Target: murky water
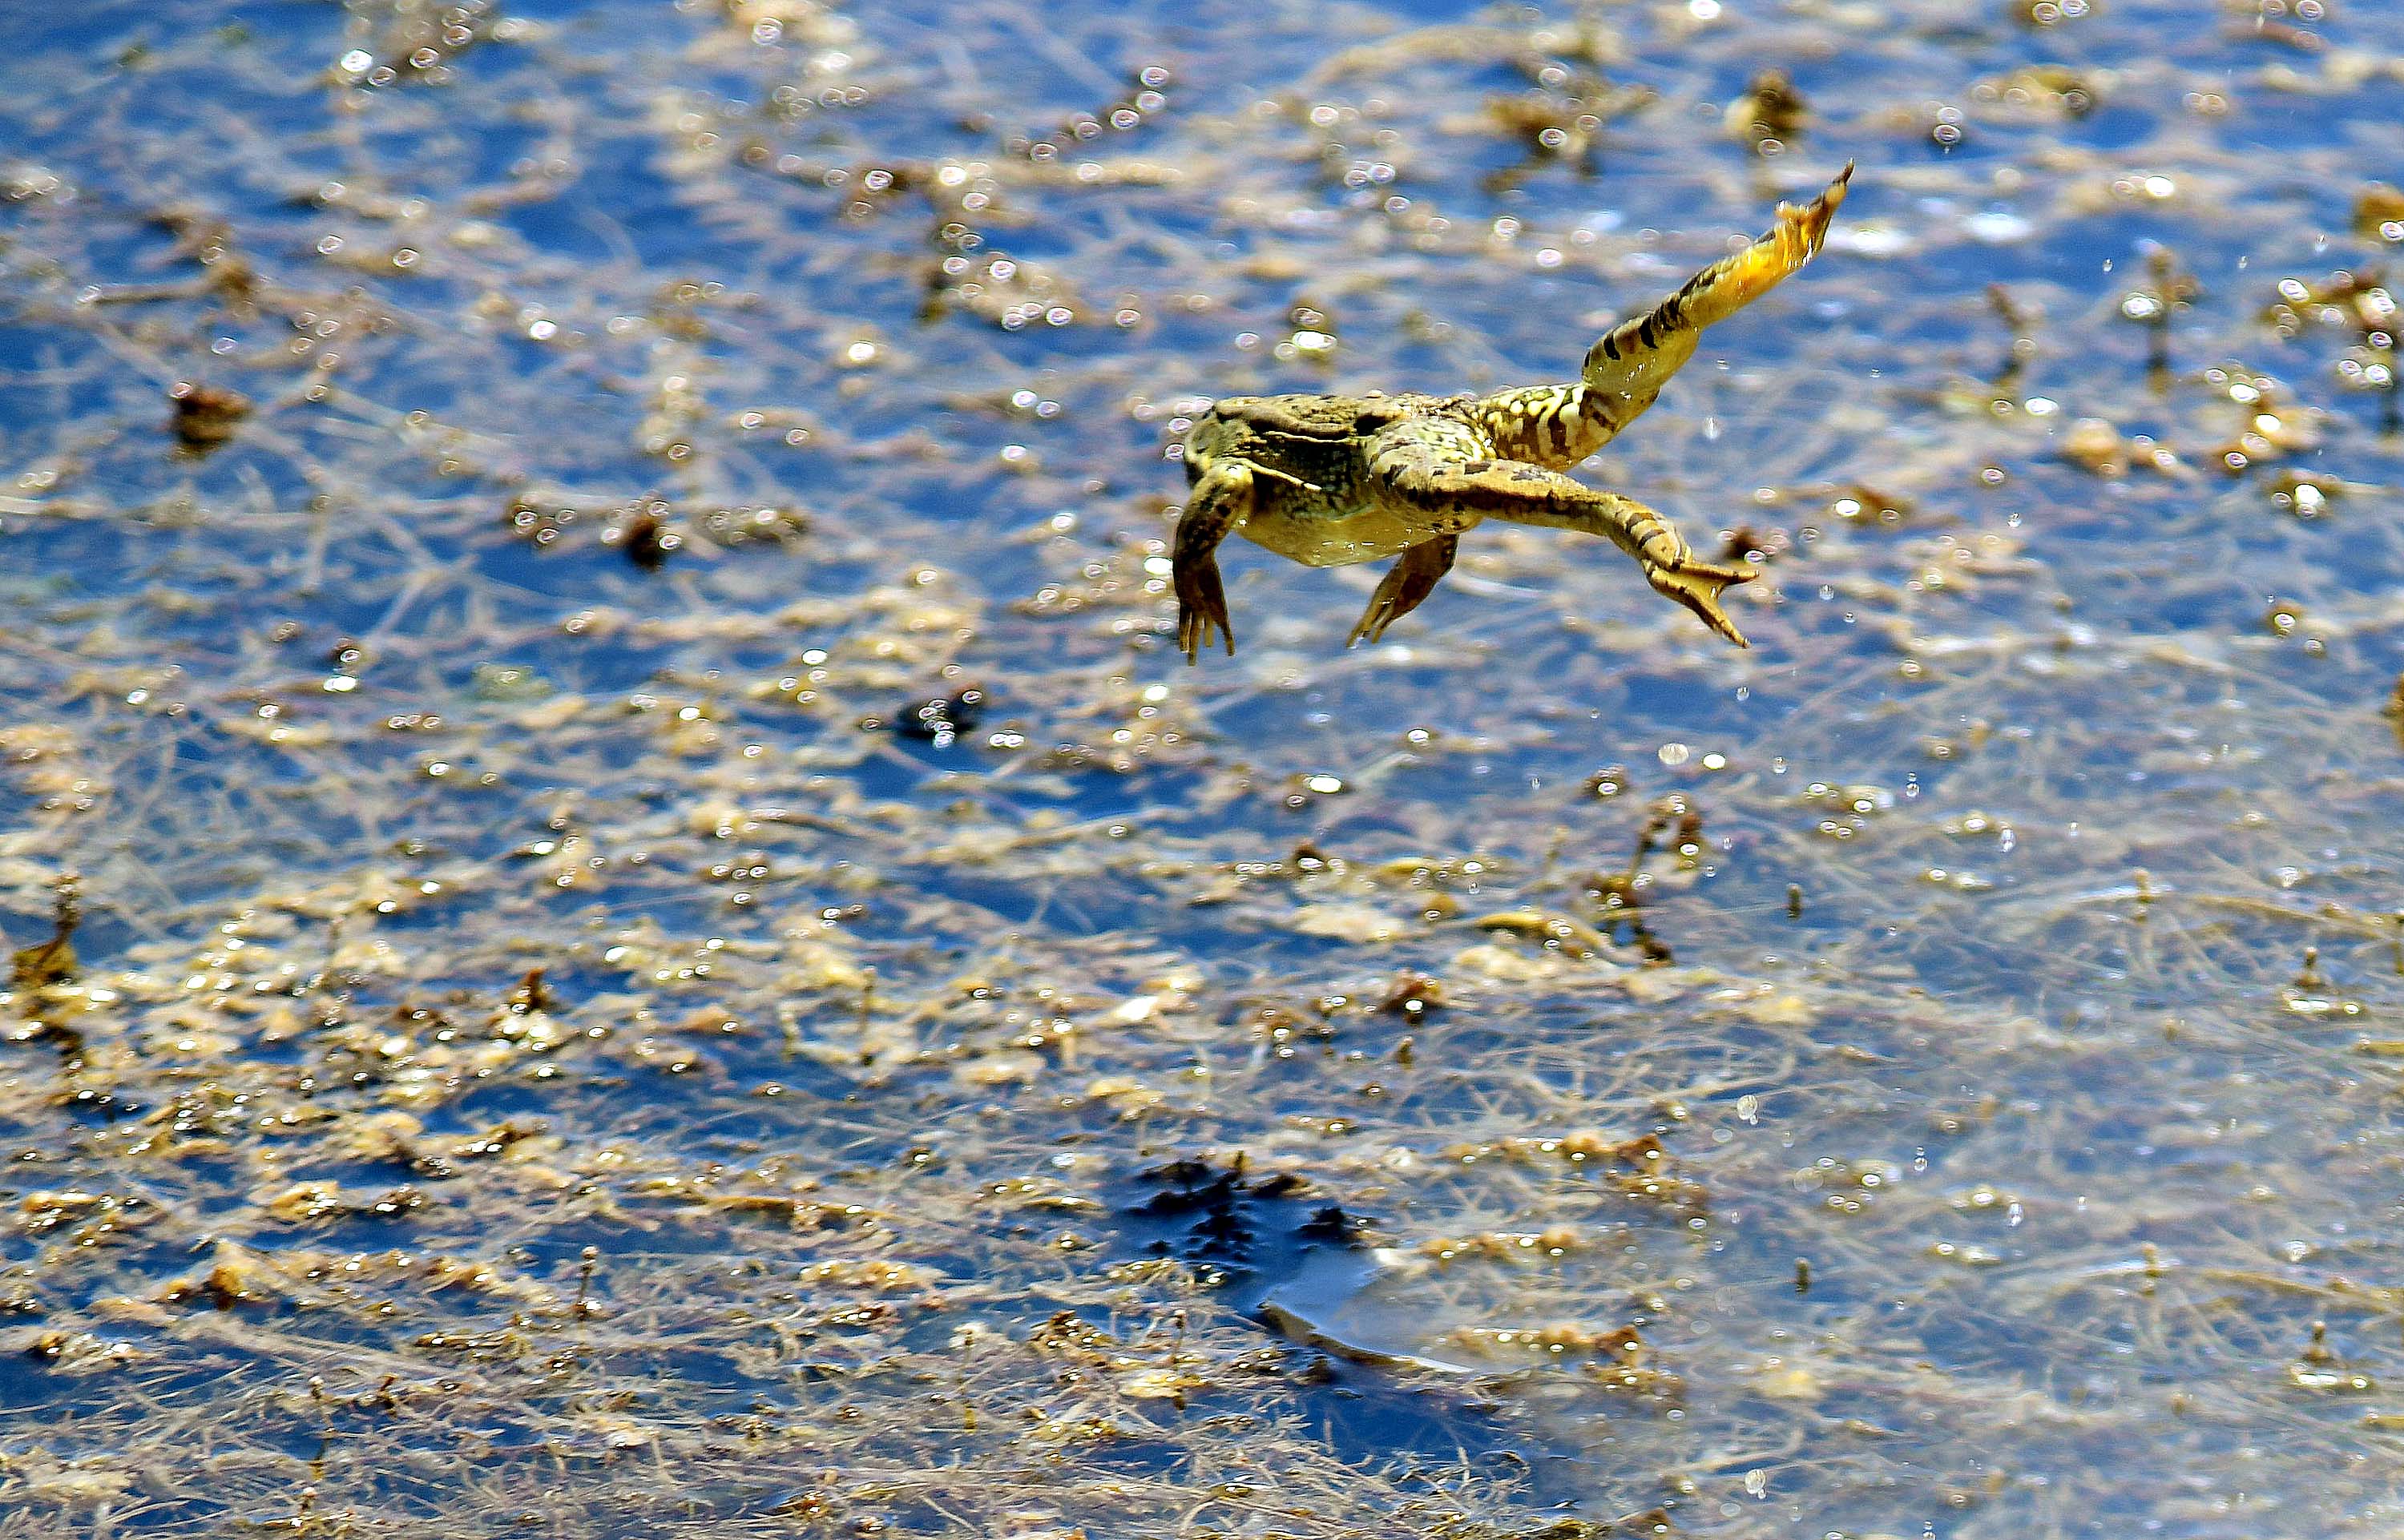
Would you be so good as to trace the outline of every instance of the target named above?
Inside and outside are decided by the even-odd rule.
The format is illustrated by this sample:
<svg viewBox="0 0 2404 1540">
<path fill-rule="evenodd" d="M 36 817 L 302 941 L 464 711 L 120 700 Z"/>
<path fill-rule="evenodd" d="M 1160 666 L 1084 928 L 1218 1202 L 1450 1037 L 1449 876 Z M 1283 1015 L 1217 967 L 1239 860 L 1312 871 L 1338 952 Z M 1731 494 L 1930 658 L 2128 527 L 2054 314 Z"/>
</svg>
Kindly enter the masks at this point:
<svg viewBox="0 0 2404 1540">
<path fill-rule="evenodd" d="M 219 1533 L 2350 1536 L 2394 1533 L 2404 1441 L 2404 567 L 2391 272 L 2403 228 L 2404 18 L 2383 4 L 1902 4 L 827 6 L 805 0 L 468 6 L 183 2 L 0 7 L 0 587 L 7 594 L 0 924 L 20 954 L 0 1056 L 0 1536 Z M 1569 376 L 1587 342 L 1853 159 L 1861 170 L 1823 259 L 1721 329 L 1648 416 L 1582 473 L 1670 511 L 1700 547 L 1761 553 L 1728 649 L 1597 541 L 1489 525 L 1442 589 L 1375 649 L 1342 648 L 1377 574 L 1223 553 L 1240 651 L 1184 665 L 1164 571 L 1184 420 L 1226 393 L 1491 387 Z"/>
</svg>

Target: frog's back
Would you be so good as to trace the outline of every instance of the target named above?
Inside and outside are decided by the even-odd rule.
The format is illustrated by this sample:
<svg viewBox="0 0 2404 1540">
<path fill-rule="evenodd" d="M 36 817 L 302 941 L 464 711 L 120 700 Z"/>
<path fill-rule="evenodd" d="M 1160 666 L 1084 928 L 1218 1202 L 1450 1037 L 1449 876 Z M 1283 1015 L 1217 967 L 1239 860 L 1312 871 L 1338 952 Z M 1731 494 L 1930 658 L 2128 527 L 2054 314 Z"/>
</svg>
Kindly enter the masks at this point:
<svg viewBox="0 0 2404 1540">
<path fill-rule="evenodd" d="M 1418 395 L 1335 396 L 1291 394 L 1222 399 L 1196 424 L 1186 443 L 1188 474 L 1198 477 L 1211 461 L 1237 457 L 1266 472 L 1265 493 L 1292 515 L 1335 515 L 1349 510 L 1365 469 L 1365 447 L 1377 433 L 1395 422 L 1449 405 L 1452 399 Z"/>
<path fill-rule="evenodd" d="M 1458 399 L 1423 395 L 1374 393 L 1359 396 L 1293 394 L 1262 397 L 1230 397 L 1214 402 L 1208 420 L 1262 438 L 1288 441 L 1361 441 L 1396 421 L 1423 414 Z"/>
</svg>

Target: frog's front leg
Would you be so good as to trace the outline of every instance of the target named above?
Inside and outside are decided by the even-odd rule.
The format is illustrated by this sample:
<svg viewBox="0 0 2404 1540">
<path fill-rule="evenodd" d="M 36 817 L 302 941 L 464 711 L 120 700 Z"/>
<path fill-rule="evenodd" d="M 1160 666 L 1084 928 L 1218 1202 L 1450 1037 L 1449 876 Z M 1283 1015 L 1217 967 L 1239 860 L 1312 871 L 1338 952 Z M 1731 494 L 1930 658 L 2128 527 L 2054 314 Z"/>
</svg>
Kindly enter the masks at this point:
<svg viewBox="0 0 2404 1540">
<path fill-rule="evenodd" d="M 1347 642 L 1349 646 L 1379 640 L 1387 627 L 1415 609 L 1431 594 L 1452 566 L 1458 547 L 1458 535 L 1445 534 L 1407 549 L 1386 574 Z"/>
<path fill-rule="evenodd" d="M 1191 665 L 1198 661 L 1198 651 L 1209 645 L 1215 630 L 1232 657 L 1235 646 L 1215 556 L 1216 546 L 1248 520 L 1254 509 L 1253 468 L 1242 459 L 1214 462 L 1193 487 L 1175 533 L 1172 555 L 1172 584 L 1180 605 L 1178 641 Z"/>
<path fill-rule="evenodd" d="M 1651 585 L 1740 647 L 1750 645 L 1721 608 L 1718 596 L 1726 587 L 1758 576 L 1751 567 L 1701 561 L 1666 517 L 1641 502 L 1585 485 L 1570 477 L 1530 463 L 1505 459 L 1462 459 L 1448 443 L 1408 431 L 1406 425 L 1380 435 L 1371 453 L 1371 469 L 1388 493 L 1434 515 L 1463 512 L 1536 525 L 1572 529 L 1609 539 L 1636 560 Z"/>
</svg>

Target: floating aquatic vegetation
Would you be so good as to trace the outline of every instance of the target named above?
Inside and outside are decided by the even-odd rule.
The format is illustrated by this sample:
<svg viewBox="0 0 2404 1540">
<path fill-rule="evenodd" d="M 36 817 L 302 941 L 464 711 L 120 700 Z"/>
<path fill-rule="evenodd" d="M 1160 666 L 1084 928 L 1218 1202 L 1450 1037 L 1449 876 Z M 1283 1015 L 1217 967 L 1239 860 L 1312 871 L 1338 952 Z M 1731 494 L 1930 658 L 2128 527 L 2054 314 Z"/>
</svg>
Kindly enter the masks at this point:
<svg viewBox="0 0 2404 1540">
<path fill-rule="evenodd" d="M 1743 139 L 1757 155 L 1771 155 L 1794 146 L 1810 119 L 1809 104 L 1795 85 L 1789 72 L 1773 67 L 1757 73 L 1725 114 L 1724 122 L 1730 132 Z"/>
<path fill-rule="evenodd" d="M 253 411 L 252 403 L 241 394 L 220 387 L 184 380 L 170 388 L 171 429 L 183 449 L 197 455 L 216 449 L 232 438 L 240 423 Z"/>
</svg>

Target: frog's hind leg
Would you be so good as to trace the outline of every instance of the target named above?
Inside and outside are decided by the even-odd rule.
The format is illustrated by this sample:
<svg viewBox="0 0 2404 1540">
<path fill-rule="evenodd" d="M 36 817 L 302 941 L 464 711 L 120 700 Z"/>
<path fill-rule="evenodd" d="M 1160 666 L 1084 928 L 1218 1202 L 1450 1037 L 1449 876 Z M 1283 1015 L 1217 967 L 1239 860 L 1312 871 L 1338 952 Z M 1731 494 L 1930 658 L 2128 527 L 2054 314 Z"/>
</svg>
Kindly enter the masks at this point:
<svg viewBox="0 0 2404 1540">
<path fill-rule="evenodd" d="M 1758 577 L 1757 569 L 1742 563 L 1724 564 L 1700 559 L 1665 516 L 1641 502 L 1572 483 L 1581 496 L 1560 505 L 1494 516 L 1529 524 L 1576 530 L 1608 539 L 1634 557 L 1650 585 L 1658 593 L 1685 608 L 1718 634 L 1740 648 L 1749 647 L 1749 641 L 1721 608 L 1720 595 L 1726 588 Z"/>
<path fill-rule="evenodd" d="M 1750 566 L 1712 563 L 1698 558 L 1666 517 L 1641 502 L 1587 486 L 1566 475 L 1521 461 L 1459 459 L 1446 445 L 1407 431 L 1389 430 L 1376 442 L 1371 456 L 1371 471 L 1393 495 L 1439 516 L 1467 514 L 1537 525 L 1572 529 L 1608 539 L 1636 560 L 1653 588 L 1693 612 L 1714 631 L 1740 647 L 1750 645 L 1719 605 L 1722 590 L 1758 576 Z"/>
<path fill-rule="evenodd" d="M 1176 529 L 1172 555 L 1172 583 L 1180 607 L 1178 640 L 1191 665 L 1198 661 L 1198 651 L 1210 645 L 1214 632 L 1223 639 L 1231 657 L 1236 649 L 1214 552 L 1217 546 L 1249 519 L 1254 508 L 1253 468 L 1242 460 L 1215 462 L 1194 486 Z"/>
<path fill-rule="evenodd" d="M 1413 610 L 1433 592 L 1454 563 L 1459 537 L 1447 533 L 1407 549 L 1384 577 L 1346 645 L 1378 641 L 1389 625 Z"/>
<path fill-rule="evenodd" d="M 1850 162 L 1821 194 L 1805 205 L 1780 204 L 1772 229 L 1745 248 L 1706 267 L 1648 312 L 1622 321 L 1589 348 L 1581 380 L 1587 393 L 1620 399 L 1642 409 L 1695 351 L 1702 329 L 1728 317 L 1806 264 L 1820 249 L 1834 214 L 1843 201 L 1853 167 Z"/>
<path fill-rule="evenodd" d="M 1819 249 L 1852 174 L 1851 164 L 1819 197 L 1806 206 L 1780 205 L 1773 230 L 1745 248 L 1704 269 L 1652 309 L 1621 321 L 1588 349 L 1579 382 L 1522 387 L 1497 392 L 1468 405 L 1467 412 L 1501 455 L 1554 469 L 1572 468 L 1615 436 L 1650 406 L 1670 379 L 1695 353 L 1704 328 L 1735 313 L 1805 264 Z"/>
<path fill-rule="evenodd" d="M 1634 556 L 1648 582 L 1656 592 L 1685 608 L 1723 637 L 1741 648 L 1750 644 L 1721 607 L 1720 596 L 1725 588 L 1754 579 L 1759 572 L 1748 565 L 1714 563 L 1698 558 L 1667 518 L 1639 501 L 1579 486 L 1586 496 L 1584 504 L 1494 515 L 1527 524 L 1572 529 L 1606 538 Z"/>
</svg>

